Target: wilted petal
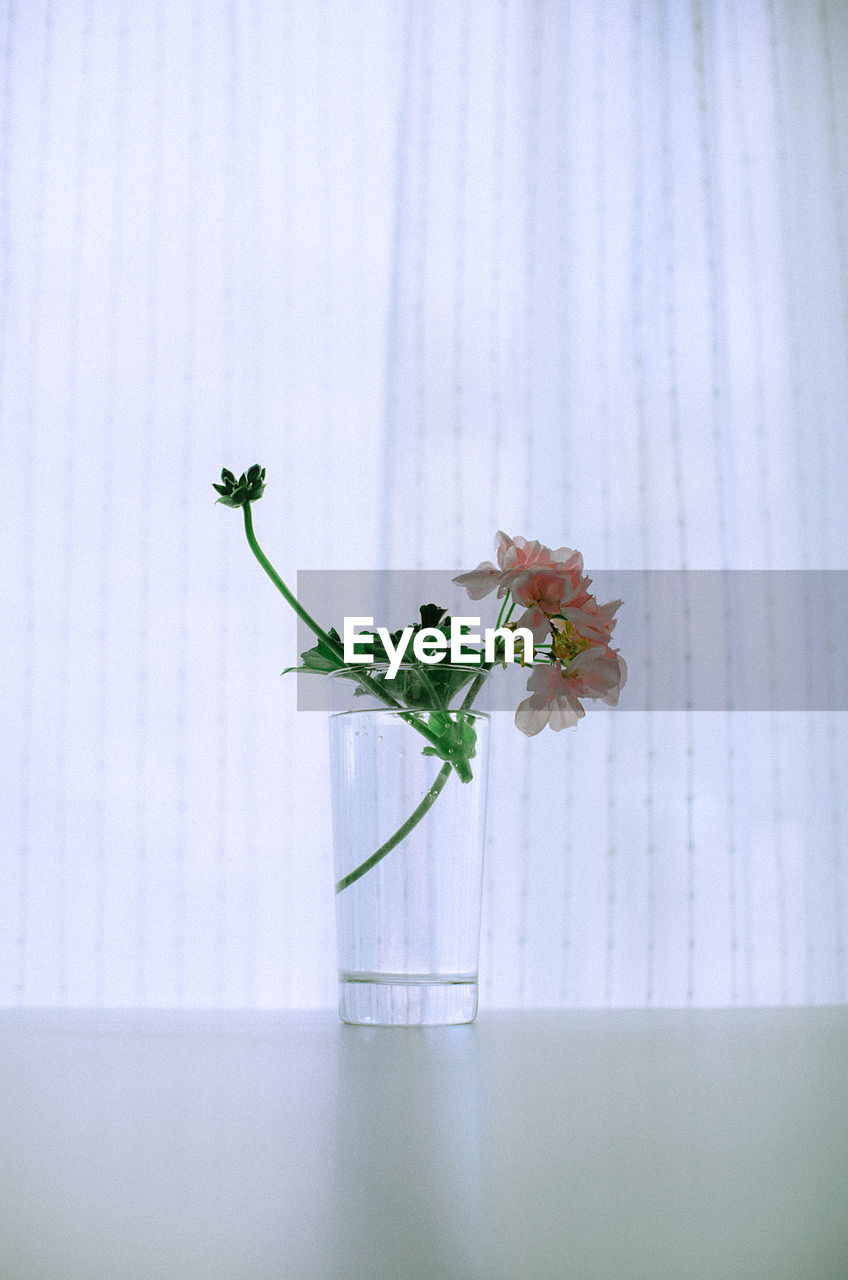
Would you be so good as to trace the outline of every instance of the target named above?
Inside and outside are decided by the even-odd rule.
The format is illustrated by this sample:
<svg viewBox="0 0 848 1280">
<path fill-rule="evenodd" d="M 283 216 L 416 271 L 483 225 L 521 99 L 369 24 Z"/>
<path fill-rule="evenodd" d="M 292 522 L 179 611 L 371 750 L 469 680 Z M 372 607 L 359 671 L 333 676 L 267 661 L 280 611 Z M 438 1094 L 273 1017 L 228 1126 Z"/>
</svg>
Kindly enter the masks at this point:
<svg viewBox="0 0 848 1280">
<path fill-rule="evenodd" d="M 516 628 L 527 628 L 532 632 L 535 644 L 540 644 L 549 636 L 549 618 L 539 609 L 534 607 L 526 610 L 514 624 Z"/>
<path fill-rule="evenodd" d="M 555 699 L 550 711 L 549 726 L 554 731 L 559 731 L 577 726 L 578 719 L 586 715 L 584 709 L 577 698 L 566 692 Z"/>
<path fill-rule="evenodd" d="M 518 705 L 515 720 L 516 726 L 530 737 L 549 724 L 556 731 L 575 726 L 580 718 L 585 714 L 571 682 L 565 678 L 558 663 L 552 664 L 544 663 L 536 666 L 527 683 L 527 690 L 533 695 Z"/>
<path fill-rule="evenodd" d="M 619 671 L 618 681 L 615 685 L 611 687 L 603 697 L 604 702 L 612 706 L 617 705 L 620 693 L 626 683 L 627 675 L 627 668 L 624 659 L 616 652 L 615 656 Z"/>
<path fill-rule="evenodd" d="M 549 721 L 551 706 L 533 696 L 522 701 L 517 708 L 515 714 L 515 726 L 528 736 L 533 736 L 541 731 Z"/>
<path fill-rule="evenodd" d="M 583 569 L 583 558 L 580 552 L 571 549 L 566 547 L 561 547 L 550 552 L 551 559 L 554 563 L 566 565 L 572 570 L 575 570 L 582 575 Z"/>
<path fill-rule="evenodd" d="M 548 699 L 555 694 L 558 682 L 562 679 L 559 664 L 541 663 L 535 666 L 529 678 L 526 686 L 527 690 L 543 698 Z"/>
<path fill-rule="evenodd" d="M 514 599 L 527 606 L 537 607 L 549 617 L 563 610 L 561 606 L 572 598 L 577 586 L 563 569 L 546 566 L 541 568 L 525 569 L 515 575 L 510 584 Z"/>
<path fill-rule="evenodd" d="M 475 570 L 456 576 L 451 580 L 465 589 L 472 600 L 482 599 L 499 585 L 501 575 L 496 567 L 490 562 L 483 562 Z"/>
<path fill-rule="evenodd" d="M 617 652 L 608 648 L 595 647 L 586 650 L 576 656 L 569 665 L 566 677 L 575 693 L 582 697 L 601 698 L 613 706 L 617 701 L 619 692 L 626 678 L 626 667 Z"/>
<path fill-rule="evenodd" d="M 496 558 L 501 569 L 505 568 L 505 559 L 510 552 L 514 545 L 514 540 L 504 532 L 499 530 L 496 535 L 495 542 Z"/>
<path fill-rule="evenodd" d="M 611 631 L 614 627 L 617 620 L 614 616 L 624 601 L 620 599 L 598 606 L 599 612 L 609 620 Z"/>
<path fill-rule="evenodd" d="M 584 599 L 575 599 L 564 603 L 558 611 L 559 615 L 570 622 L 578 634 L 593 642 L 606 644 L 615 624 L 614 613 L 621 603 L 620 601 L 613 602 L 613 606 L 599 606 L 593 596 L 588 596 Z"/>
</svg>

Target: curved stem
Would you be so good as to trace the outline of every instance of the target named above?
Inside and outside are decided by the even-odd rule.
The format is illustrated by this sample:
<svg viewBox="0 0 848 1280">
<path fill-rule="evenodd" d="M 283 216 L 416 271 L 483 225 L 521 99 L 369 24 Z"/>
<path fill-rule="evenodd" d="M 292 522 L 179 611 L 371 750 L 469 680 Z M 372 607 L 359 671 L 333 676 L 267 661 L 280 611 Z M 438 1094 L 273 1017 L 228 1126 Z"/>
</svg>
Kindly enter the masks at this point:
<svg viewBox="0 0 848 1280">
<path fill-rule="evenodd" d="M 486 670 L 477 675 L 468 690 L 462 702 L 460 710 L 464 711 L 470 708 L 486 677 L 488 670 Z"/>
<path fill-rule="evenodd" d="M 448 761 L 442 767 L 432 785 L 421 802 L 392 836 L 352 872 L 338 881 L 335 886 L 336 895 L 352 884 L 378 863 L 409 834 L 430 809 L 446 783 L 453 766 Z M 481 672 L 475 679 L 466 694 L 461 707 L 462 711 L 468 710 L 477 694 L 488 672 Z"/>
<path fill-rule="evenodd" d="M 393 835 L 352 872 L 338 880 L 335 887 L 336 895 L 354 883 L 378 863 L 403 840 L 426 814 L 444 787 L 450 774 L 452 766 L 449 762 L 443 765 L 433 783 L 420 803 Z"/>
<path fill-rule="evenodd" d="M 243 505 L 245 529 L 247 540 L 256 558 L 271 580 L 295 612 L 320 640 L 324 642 L 343 665 L 344 657 L 343 651 L 300 604 L 296 598 L 283 581 L 263 552 L 256 539 L 253 527 L 250 502 Z"/>
<path fill-rule="evenodd" d="M 335 888 L 337 894 L 365 874 L 402 841 L 426 814 L 446 784 L 452 768 L 456 770 L 463 781 L 471 780 L 471 771 L 467 761 L 445 762 L 423 799 L 397 831 L 356 869 L 338 881 Z M 281 578 L 258 544 L 253 527 L 250 502 L 243 505 L 245 532 L 249 546 L 261 566 L 296 614 L 329 649 L 339 662 L 344 666 L 344 653 L 335 641 L 319 625 L 303 607 Z M 358 678 L 360 683 L 387 705 L 398 710 L 401 717 L 432 744 L 438 745 L 439 739 L 419 717 L 415 712 L 401 709 L 401 704 L 364 672 Z M 472 684 L 462 704 L 462 711 L 469 708 L 481 685 L 486 672 L 481 672 Z"/>
<path fill-rule="evenodd" d="M 254 555 L 271 580 L 297 615 L 329 648 L 341 665 L 345 665 L 344 652 L 319 625 L 303 607 L 281 578 L 259 545 L 254 532 L 250 503 L 245 503 L 243 507 L 246 538 Z M 438 746 L 440 740 L 414 712 L 402 710 L 402 705 L 364 671 L 356 677 L 365 688 L 386 705 L 401 712 L 402 717 L 432 745 Z"/>
</svg>

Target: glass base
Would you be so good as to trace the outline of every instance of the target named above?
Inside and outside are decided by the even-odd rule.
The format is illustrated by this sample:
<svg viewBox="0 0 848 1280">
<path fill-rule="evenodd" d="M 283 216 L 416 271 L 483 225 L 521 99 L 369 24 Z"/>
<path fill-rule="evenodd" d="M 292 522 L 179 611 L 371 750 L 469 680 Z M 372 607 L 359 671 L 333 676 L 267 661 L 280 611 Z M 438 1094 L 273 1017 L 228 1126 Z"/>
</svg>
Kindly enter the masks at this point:
<svg viewBox="0 0 848 1280">
<path fill-rule="evenodd" d="M 342 1022 L 357 1025 L 392 1026 L 440 1026 L 465 1024 L 475 1021 L 478 1004 L 477 976 L 468 974 L 447 975 L 353 972 L 341 972 L 339 979 L 339 1014 Z"/>
</svg>

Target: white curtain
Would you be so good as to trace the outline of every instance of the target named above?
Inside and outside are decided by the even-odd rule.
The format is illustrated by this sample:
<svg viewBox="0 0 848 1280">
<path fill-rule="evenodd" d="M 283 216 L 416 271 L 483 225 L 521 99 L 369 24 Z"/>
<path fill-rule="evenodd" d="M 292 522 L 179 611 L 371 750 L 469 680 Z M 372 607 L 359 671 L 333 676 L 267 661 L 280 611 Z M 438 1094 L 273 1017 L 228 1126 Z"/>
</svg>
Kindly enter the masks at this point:
<svg viewBox="0 0 848 1280">
<path fill-rule="evenodd" d="M 0 434 L 3 470 L 3 745 L 0 1000 L 8 1004 L 325 1006 L 336 999 L 326 724 L 294 707 L 295 621 L 249 554 L 238 514 L 214 504 L 213 480 L 261 461 L 269 484 L 254 513 L 258 536 L 285 579 L 318 568 L 470 568 L 491 554 L 496 529 L 582 550 L 588 569 L 843 569 L 848 548 L 844 487 L 848 469 L 848 10 L 840 0 L 120 0 L 7 0 L 0 33 Z M 494 723 L 481 966 L 483 1006 L 812 1004 L 845 1001 L 848 865 L 842 802 L 847 782 L 845 712 L 639 712 L 589 712 L 576 731 L 525 739 L 503 714 Z M 775 650 L 807 680 L 814 663 L 798 616 L 779 618 Z"/>
</svg>

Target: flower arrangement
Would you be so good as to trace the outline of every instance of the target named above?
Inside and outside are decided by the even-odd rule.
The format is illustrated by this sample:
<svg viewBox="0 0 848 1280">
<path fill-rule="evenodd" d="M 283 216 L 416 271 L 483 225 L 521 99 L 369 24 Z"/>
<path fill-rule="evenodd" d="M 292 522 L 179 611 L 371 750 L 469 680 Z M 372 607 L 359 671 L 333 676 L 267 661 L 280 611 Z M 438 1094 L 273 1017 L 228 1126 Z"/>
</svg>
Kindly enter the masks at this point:
<svg viewBox="0 0 848 1280">
<path fill-rule="evenodd" d="M 534 667 L 526 688 L 532 695 L 520 703 L 515 714 L 515 725 L 530 737 L 548 725 L 555 731 L 574 726 L 585 713 L 580 698 L 598 699 L 615 706 L 627 675 L 625 662 L 610 643 L 620 599 L 600 606 L 588 589 L 592 580 L 584 575 L 582 554 L 565 547 L 552 551 L 535 540 L 514 539 L 499 531 L 496 536 L 497 565 L 483 561 L 477 569 L 452 579 L 477 601 L 497 588 L 497 596 L 504 598 L 498 624 L 531 631 L 534 642 Z M 525 611 L 511 624 L 511 616 L 517 604 Z"/>
<path fill-rule="evenodd" d="M 621 600 L 600 605 L 590 590 L 580 553 L 565 547 L 552 550 L 538 542 L 497 532 L 496 563 L 487 561 L 453 579 L 475 601 L 494 593 L 501 603 L 491 648 L 459 661 L 444 662 L 452 623 L 444 609 L 432 603 L 420 606 L 418 622 L 390 635 L 383 629 L 358 633 L 357 640 L 368 644 L 375 665 L 352 663 L 339 630 L 322 628 L 293 595 L 259 546 L 253 528 L 251 506 L 265 492 L 265 469 L 256 464 L 238 478 L 225 468 L 214 487 L 222 504 L 242 509 L 247 540 L 253 554 L 286 601 L 316 637 L 317 644 L 301 654 L 300 666 L 285 669 L 335 675 L 356 683 L 355 694 L 368 693 L 399 713 L 426 742 L 422 753 L 440 758 L 443 766 L 421 803 L 390 839 L 336 885 L 337 894 L 347 888 L 385 857 L 423 818 L 454 771 L 463 783 L 471 780 L 476 738 L 471 707 L 491 669 L 514 662 L 531 667 L 525 698 L 515 710 L 515 725 L 532 737 L 547 726 L 556 731 L 575 726 L 585 713 L 582 701 L 598 699 L 615 706 L 627 676 L 625 661 L 610 642 Z M 393 661 L 401 648 L 408 654 L 411 644 L 413 657 L 401 666 Z"/>
</svg>

